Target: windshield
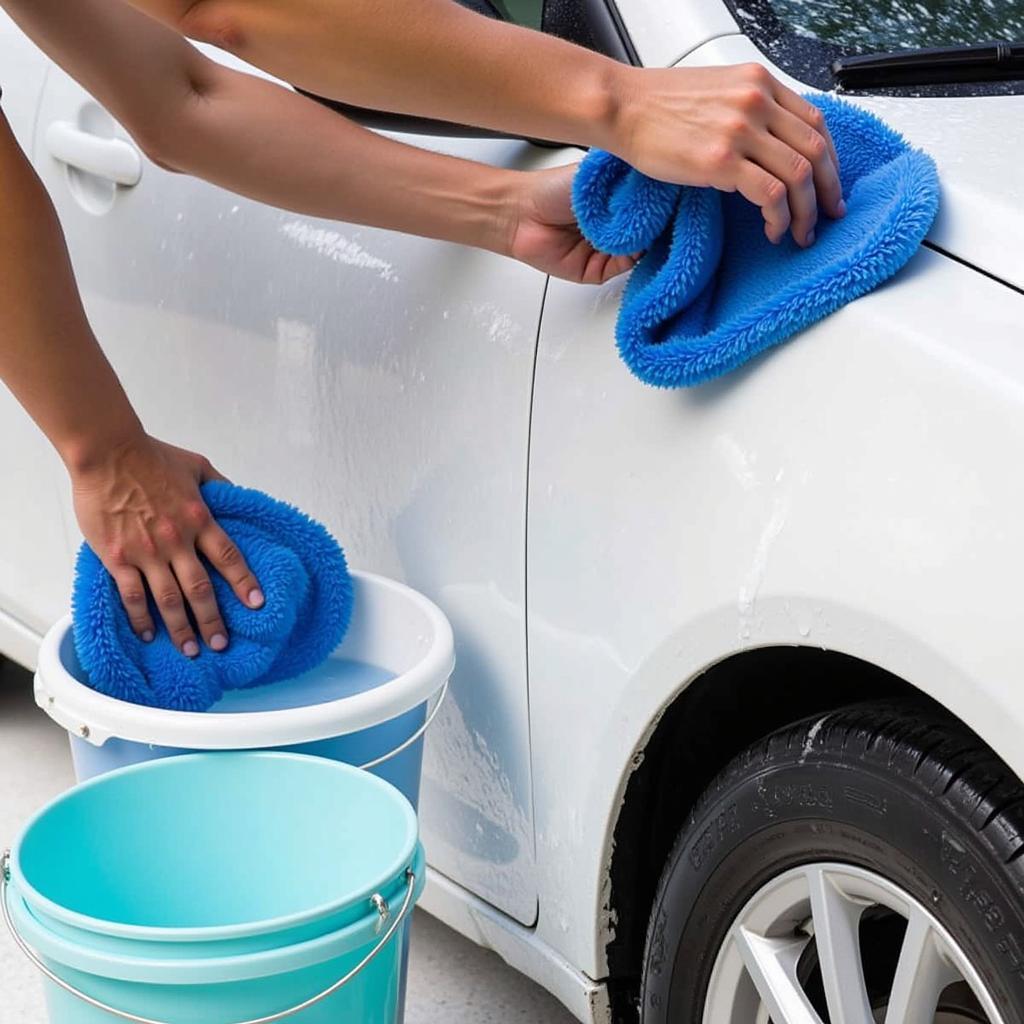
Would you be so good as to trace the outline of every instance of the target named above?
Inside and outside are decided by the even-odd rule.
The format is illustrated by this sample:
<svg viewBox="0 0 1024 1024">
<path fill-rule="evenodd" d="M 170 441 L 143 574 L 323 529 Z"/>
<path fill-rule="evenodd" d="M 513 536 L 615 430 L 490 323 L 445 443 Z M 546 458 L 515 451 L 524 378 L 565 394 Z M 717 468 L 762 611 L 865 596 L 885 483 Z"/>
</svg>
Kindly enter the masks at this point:
<svg viewBox="0 0 1024 1024">
<path fill-rule="evenodd" d="M 829 68 L 832 59 L 841 55 L 1000 41 L 1013 42 L 1024 41 L 1024 0 L 727 0 L 739 25 L 782 69 L 810 85 L 826 89 L 834 87 Z M 1007 82 L 955 87 L 924 87 L 910 91 L 921 94 L 975 92 L 1020 92 L 1023 82 Z"/>
<path fill-rule="evenodd" d="M 834 43 L 846 49 L 864 52 L 1002 41 L 1012 42 L 1024 40 L 1024 0 L 808 0 L 769 0 L 777 17 L 798 35 Z"/>
</svg>

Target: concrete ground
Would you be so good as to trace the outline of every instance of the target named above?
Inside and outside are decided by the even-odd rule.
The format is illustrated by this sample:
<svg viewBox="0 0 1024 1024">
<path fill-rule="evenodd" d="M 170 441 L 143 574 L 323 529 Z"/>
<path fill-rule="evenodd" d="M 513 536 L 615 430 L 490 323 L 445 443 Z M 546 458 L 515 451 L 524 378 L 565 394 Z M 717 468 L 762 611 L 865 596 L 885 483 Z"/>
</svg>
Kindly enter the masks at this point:
<svg viewBox="0 0 1024 1024">
<path fill-rule="evenodd" d="M 423 912 L 417 911 L 413 928 L 406 1024 L 573 1024 L 574 1018 L 541 988 L 508 967 L 494 953 L 480 949 Z M 33 706 L 30 675 L 10 664 L 0 662 L 0 848 L 10 843 L 23 822 L 43 804 L 72 784 L 73 778 L 65 734 Z M 46 1024 L 39 979 L 6 934 L 0 934 L 0 1024 Z"/>
</svg>

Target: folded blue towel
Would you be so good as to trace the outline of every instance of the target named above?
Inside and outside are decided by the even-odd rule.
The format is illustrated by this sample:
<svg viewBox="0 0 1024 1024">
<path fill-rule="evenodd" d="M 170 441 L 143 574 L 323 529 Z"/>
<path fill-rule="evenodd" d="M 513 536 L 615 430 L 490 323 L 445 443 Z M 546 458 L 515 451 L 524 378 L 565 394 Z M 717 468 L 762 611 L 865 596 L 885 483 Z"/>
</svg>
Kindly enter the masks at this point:
<svg viewBox="0 0 1024 1024">
<path fill-rule="evenodd" d="M 300 511 L 261 492 L 216 480 L 202 485 L 201 494 L 214 517 L 235 543 L 260 583 L 266 602 L 258 611 L 245 607 L 220 575 L 211 569 L 210 576 L 230 640 L 227 650 L 217 653 L 201 645 L 200 655 L 189 659 L 176 648 L 151 601 L 156 634 L 149 644 L 139 640 L 132 631 L 112 577 L 86 543 L 78 553 L 72 599 L 75 650 L 93 689 L 124 701 L 167 709 L 203 711 L 214 705 L 226 690 L 255 686 L 290 678 L 317 666 L 341 641 L 350 620 L 353 590 L 343 551 L 327 529 Z"/>
<path fill-rule="evenodd" d="M 913 255 L 936 214 L 939 190 L 935 163 L 874 116 L 830 95 L 807 95 L 822 110 L 837 151 L 847 214 L 836 222 L 820 216 L 814 245 L 801 250 L 788 235 L 777 247 L 766 240 L 760 210 L 737 193 L 671 185 L 650 179 L 607 152 L 593 150 L 582 162 L 574 180 L 573 207 L 583 233 L 597 249 L 617 255 L 646 250 L 627 283 L 617 320 L 616 339 L 621 357 L 639 379 L 660 387 L 691 386 L 719 376 L 874 288 L 897 271 Z"/>
</svg>

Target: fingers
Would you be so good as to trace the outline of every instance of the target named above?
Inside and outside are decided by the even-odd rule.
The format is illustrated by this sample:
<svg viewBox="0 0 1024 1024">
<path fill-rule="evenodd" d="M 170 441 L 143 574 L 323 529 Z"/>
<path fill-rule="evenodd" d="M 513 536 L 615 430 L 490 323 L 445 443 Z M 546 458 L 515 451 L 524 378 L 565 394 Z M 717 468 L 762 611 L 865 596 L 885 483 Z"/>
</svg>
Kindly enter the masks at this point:
<svg viewBox="0 0 1024 1024">
<path fill-rule="evenodd" d="M 228 646 L 227 630 L 223 622 L 216 600 L 212 584 L 196 553 L 192 550 L 180 556 L 172 562 L 172 569 L 186 601 L 191 609 L 193 618 L 205 643 L 214 651 L 222 651 Z"/>
<path fill-rule="evenodd" d="M 250 608 L 257 609 L 263 606 L 264 596 L 256 578 L 249 568 L 237 547 L 221 527 L 212 521 L 201 531 L 197 539 L 197 546 L 210 562 L 215 570 L 230 584 L 241 602 Z"/>
<path fill-rule="evenodd" d="M 800 246 L 808 246 L 814 242 L 814 230 L 817 220 L 817 201 L 813 167 L 810 161 L 798 151 L 772 135 L 765 133 L 758 138 L 751 155 L 761 167 L 785 186 L 790 218 L 790 228 L 794 239 Z M 769 231 L 769 237 L 773 242 L 778 241 L 781 235 L 776 238 Z"/>
<path fill-rule="evenodd" d="M 818 203 L 827 214 L 833 217 L 841 216 L 845 211 L 837 164 L 819 111 L 815 107 L 821 121 L 824 134 L 797 116 L 779 106 L 769 125 L 774 136 L 803 157 L 810 163 Z"/>
<path fill-rule="evenodd" d="M 782 181 L 751 160 L 744 160 L 737 173 L 737 190 L 748 200 L 761 209 L 765 224 L 765 232 L 770 241 L 777 244 L 789 229 L 791 221 L 787 187 Z"/>
<path fill-rule="evenodd" d="M 819 201 L 827 213 L 834 218 L 844 216 L 845 210 L 839 176 L 839 160 L 824 115 L 820 109 L 774 79 L 773 92 L 780 109 L 770 125 L 774 134 L 805 156 L 814 166 Z M 820 152 L 821 141 L 825 147 L 825 153 Z M 793 121 L 783 115 L 788 113 Z"/>
<path fill-rule="evenodd" d="M 177 579 L 168 564 L 156 563 L 146 568 L 146 578 L 161 616 L 175 646 L 188 657 L 195 657 L 199 652 L 198 642 L 186 612 L 184 599 Z"/>
<path fill-rule="evenodd" d="M 112 573 L 132 629 L 139 638 L 148 643 L 155 637 L 155 627 L 149 610 L 145 587 L 140 572 L 131 565 L 113 568 Z"/>
<path fill-rule="evenodd" d="M 605 264 L 600 279 L 600 283 L 604 283 L 632 269 L 636 264 L 640 257 L 636 255 L 610 257 Z"/>
<path fill-rule="evenodd" d="M 602 284 L 631 269 L 640 257 L 636 255 L 614 256 L 595 250 L 588 246 L 590 250 L 580 282 L 586 284 Z"/>
</svg>

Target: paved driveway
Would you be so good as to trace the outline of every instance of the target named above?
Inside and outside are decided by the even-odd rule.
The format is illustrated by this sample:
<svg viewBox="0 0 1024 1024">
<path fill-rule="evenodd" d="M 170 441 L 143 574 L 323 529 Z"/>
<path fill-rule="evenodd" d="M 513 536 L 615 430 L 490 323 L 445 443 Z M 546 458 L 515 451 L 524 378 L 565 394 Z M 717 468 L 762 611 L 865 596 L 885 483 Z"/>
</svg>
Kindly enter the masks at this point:
<svg viewBox="0 0 1024 1024">
<path fill-rule="evenodd" d="M 406 1024 L 539 1024 L 573 1024 L 574 1019 L 543 990 L 507 966 L 494 954 L 479 948 L 419 910 L 414 921 Z M 65 735 L 33 706 L 29 674 L 9 664 L 0 663 L 0 846 L 9 844 L 20 824 L 42 804 L 74 781 Z M 0 1024 L 46 1024 L 39 981 L 5 934 L 0 934 Z"/>
</svg>

